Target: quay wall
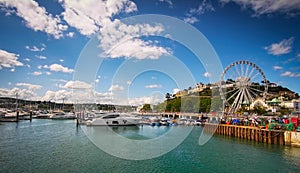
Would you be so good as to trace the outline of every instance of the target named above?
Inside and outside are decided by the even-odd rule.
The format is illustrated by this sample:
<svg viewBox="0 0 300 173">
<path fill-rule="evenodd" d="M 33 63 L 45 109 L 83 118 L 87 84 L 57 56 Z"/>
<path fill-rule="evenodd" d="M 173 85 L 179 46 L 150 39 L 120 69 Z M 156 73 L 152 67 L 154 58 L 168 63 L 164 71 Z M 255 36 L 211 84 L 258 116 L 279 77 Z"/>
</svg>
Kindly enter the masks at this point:
<svg viewBox="0 0 300 173">
<path fill-rule="evenodd" d="M 207 123 L 206 125 L 205 123 L 205 133 L 215 134 L 219 135 L 230 136 L 260 142 L 270 144 L 286 145 L 290 145 L 291 142 L 288 139 L 294 138 L 295 134 L 291 132 L 291 138 L 288 138 L 286 134 L 284 134 L 288 131 L 280 130 L 271 130 L 263 129 L 258 127 L 246 126 L 233 125 L 219 124 L 211 124 Z M 298 144 L 300 144 L 300 133 L 295 132 L 297 137 L 296 137 L 298 141 L 299 139 Z"/>
<path fill-rule="evenodd" d="M 289 131 L 285 131 L 285 141 L 286 145 L 288 145 L 300 147 L 300 132 Z"/>
</svg>

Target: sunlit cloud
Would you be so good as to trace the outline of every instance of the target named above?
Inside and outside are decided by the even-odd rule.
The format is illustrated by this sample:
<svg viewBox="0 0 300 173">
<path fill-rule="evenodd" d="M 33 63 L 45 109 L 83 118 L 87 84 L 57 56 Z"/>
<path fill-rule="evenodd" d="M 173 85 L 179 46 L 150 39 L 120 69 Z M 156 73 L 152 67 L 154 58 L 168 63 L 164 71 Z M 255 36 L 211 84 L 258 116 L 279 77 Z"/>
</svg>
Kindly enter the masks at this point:
<svg viewBox="0 0 300 173">
<path fill-rule="evenodd" d="M 300 7 L 300 1 L 298 0 L 286 0 L 288 1 L 282 0 L 235 0 L 221 0 L 221 2 L 225 3 L 234 2 L 237 4 L 238 4 L 243 8 L 249 8 L 254 11 L 254 16 L 258 16 L 266 14 L 271 14 L 279 12 L 279 13 L 286 14 L 290 16 L 298 15 L 300 13 L 296 13 L 299 11 Z"/>
<path fill-rule="evenodd" d="M 292 37 L 288 39 L 285 39 L 281 41 L 278 43 L 274 43 L 269 46 L 264 47 L 264 49 L 268 51 L 269 54 L 276 55 L 281 55 L 285 54 L 290 53 L 292 49 L 292 45 L 294 41 L 294 38 Z"/>
<path fill-rule="evenodd" d="M 44 65 L 43 68 L 50 69 L 50 71 L 59 72 L 68 73 L 72 73 L 75 71 L 72 69 L 67 68 L 69 67 L 65 67 L 59 64 L 53 64 L 49 66 L 48 65 Z"/>
<path fill-rule="evenodd" d="M 280 70 L 284 68 L 281 66 L 273 66 L 273 68 L 276 72 L 276 70 Z"/>
<path fill-rule="evenodd" d="M 18 62 L 19 55 L 14 53 L 6 52 L 8 51 L 2 50 L 0 48 L 0 71 L 2 68 L 6 68 L 15 69 L 15 66 L 23 66 L 23 63 L 19 61 Z"/>
<path fill-rule="evenodd" d="M 27 27 L 32 29 L 35 31 L 41 31 L 54 36 L 57 39 L 62 37 L 63 35 L 63 31 L 67 30 L 68 26 L 63 24 L 59 16 L 58 15 L 54 16 L 53 15 L 48 13 L 44 7 L 39 6 L 39 5 L 36 1 L 32 0 L 18 1 L 20 0 L 0 0 L 0 4 L 2 8 L 10 9 L 11 10 L 10 14 L 14 13 L 15 14 L 23 19 Z"/>
</svg>

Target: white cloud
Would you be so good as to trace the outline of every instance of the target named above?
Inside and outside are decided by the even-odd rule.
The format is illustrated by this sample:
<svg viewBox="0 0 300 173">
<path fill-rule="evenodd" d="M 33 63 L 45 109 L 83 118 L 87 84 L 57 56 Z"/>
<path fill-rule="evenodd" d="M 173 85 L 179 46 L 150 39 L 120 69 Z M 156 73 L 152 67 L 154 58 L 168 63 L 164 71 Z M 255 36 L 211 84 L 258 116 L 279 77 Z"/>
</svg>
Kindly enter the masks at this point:
<svg viewBox="0 0 300 173">
<path fill-rule="evenodd" d="M 99 79 L 95 79 L 95 83 L 99 83 L 101 81 Z"/>
<path fill-rule="evenodd" d="M 31 51 L 36 52 L 40 52 L 45 50 L 45 44 L 41 44 L 43 45 L 39 48 L 36 46 L 31 47 L 27 45 L 26 47 L 25 45 L 25 48 Z"/>
<path fill-rule="evenodd" d="M 32 73 L 32 75 L 37 76 L 42 75 L 42 72 L 38 71 L 36 71 Z"/>
<path fill-rule="evenodd" d="M 63 1 L 61 0 L 60 2 L 65 9 L 62 15 L 64 19 L 69 25 L 74 27 L 83 35 L 90 36 L 100 31 L 99 41 L 100 39 L 100 46 L 104 51 L 102 56 L 114 58 L 124 57 L 129 58 L 145 59 L 146 58 L 157 59 L 160 55 L 170 54 L 169 50 L 159 46 L 154 45 L 153 43 L 144 41 L 137 38 L 143 35 L 155 35 L 163 31 L 162 26 L 151 26 L 147 24 L 131 25 L 126 25 L 116 19 L 112 21 L 114 16 L 122 12 L 129 13 L 137 10 L 136 4 L 128 0 L 117 0 L 119 1 L 111 0 L 106 1 L 98 0 L 80 0 L 82 1 L 67 0 Z"/>
<path fill-rule="evenodd" d="M 146 96 L 135 98 L 129 98 L 129 104 L 132 105 L 139 106 L 137 105 L 149 104 L 153 104 L 151 105 L 157 104 L 163 102 L 165 98 L 161 97 L 161 95 L 155 95 L 151 96 L 148 97 Z"/>
<path fill-rule="evenodd" d="M 22 89 L 15 87 L 11 89 L 4 88 L 0 88 L 0 96 L 12 97 L 15 98 L 16 96 L 16 94 L 19 99 L 33 100 L 37 100 L 38 97 L 36 95 L 32 90 L 26 89 Z"/>
<path fill-rule="evenodd" d="M 300 1 L 298 0 L 220 0 L 225 3 L 232 2 L 234 2 L 238 4 L 244 8 L 251 8 L 254 12 L 255 13 L 254 16 L 257 16 L 265 14 L 270 14 L 278 12 L 285 14 L 291 15 L 292 16 L 297 14 L 300 8 Z"/>
<path fill-rule="evenodd" d="M 63 36 L 63 31 L 67 30 L 67 25 L 63 25 L 58 15 L 54 16 L 52 14 L 48 14 L 48 13 L 44 7 L 39 6 L 39 5 L 36 1 L 32 0 L 1 0 L 0 3 L 0 7 L 8 9 L 13 10 L 13 12 L 24 20 L 27 26 L 35 31 L 41 31 L 54 36 L 57 39 Z"/>
<path fill-rule="evenodd" d="M 192 16 L 188 17 L 186 17 L 184 18 L 184 22 L 186 22 L 192 24 L 193 24 L 199 21 L 196 17 Z"/>
<path fill-rule="evenodd" d="M 281 73 L 280 77 L 281 76 L 292 77 L 300 77 L 300 73 L 295 73 L 288 71 Z"/>
<path fill-rule="evenodd" d="M 171 51 L 159 46 L 151 45 L 151 43 L 140 39 L 132 39 L 125 42 L 124 42 L 118 46 L 113 48 L 113 50 L 109 52 L 109 56 L 112 58 L 116 58 L 123 57 L 127 58 L 146 59 L 158 59 L 160 56 L 165 55 L 171 54 Z"/>
<path fill-rule="evenodd" d="M 30 90 L 33 91 L 39 89 L 43 88 L 42 87 L 41 85 L 36 85 L 28 83 L 16 83 L 16 86 L 21 86 L 26 87 Z"/>
<path fill-rule="evenodd" d="M 172 1 L 170 0 L 159 0 L 159 2 L 164 2 L 168 4 L 169 4 L 170 7 L 174 6 L 173 5 Z"/>
<path fill-rule="evenodd" d="M 269 46 L 264 47 L 264 49 L 268 51 L 269 54 L 275 55 L 279 55 L 286 54 L 290 52 L 291 52 L 292 48 L 292 45 L 294 41 L 294 39 L 292 36 L 291 38 L 282 40 L 282 41 L 278 43 L 274 43 Z"/>
<path fill-rule="evenodd" d="M 273 66 L 273 68 L 276 72 L 276 70 L 280 70 L 284 68 L 281 66 Z"/>
<path fill-rule="evenodd" d="M 29 58 L 25 58 L 24 61 L 30 62 L 30 59 Z"/>
<path fill-rule="evenodd" d="M 35 55 L 36 58 L 43 60 L 47 59 L 47 57 L 40 55 Z"/>
<path fill-rule="evenodd" d="M 69 67 L 63 67 L 62 65 L 58 64 L 53 64 L 49 66 L 47 65 L 42 66 L 47 69 L 50 69 L 50 71 L 60 72 L 67 73 L 72 73 L 75 71 L 72 69 L 67 68 Z"/>
<path fill-rule="evenodd" d="M 58 61 L 63 62 L 64 62 L 64 59 L 61 59 Z"/>
<path fill-rule="evenodd" d="M 19 55 L 5 51 L 0 49 L 0 71 L 3 68 L 9 68 L 14 69 L 16 65 L 17 66 L 23 66 L 23 63 L 19 61 L 18 62 Z"/>
<path fill-rule="evenodd" d="M 75 34 L 74 32 L 70 32 L 65 35 L 71 38 L 73 38 Z"/>
<path fill-rule="evenodd" d="M 207 0 L 203 0 L 199 5 L 198 8 L 194 8 L 190 9 L 189 14 L 194 14 L 201 15 L 205 13 L 206 12 L 210 12 L 215 11 L 215 10 L 211 3 L 206 1 Z"/>
<path fill-rule="evenodd" d="M 123 57 L 130 58 L 144 59 L 147 58 L 152 59 L 156 59 L 163 55 L 167 55 L 173 53 L 167 48 L 156 46 L 156 41 L 145 41 L 137 38 L 141 36 L 157 35 L 164 30 L 163 26 L 159 24 L 152 26 L 148 24 L 143 24 L 127 25 L 118 20 L 114 20 L 114 22 L 108 22 L 107 25 L 101 28 L 98 38 L 100 42 L 100 48 L 104 49 L 104 54 L 100 56 L 115 58 Z"/>
<path fill-rule="evenodd" d="M 208 2 L 205 0 L 203 0 L 199 5 L 197 8 L 191 8 L 184 19 L 184 21 L 188 23 L 193 24 L 199 21 L 195 16 L 195 15 L 200 16 L 198 15 L 202 15 L 207 12 L 214 12 L 215 10 L 213 6 L 210 2 Z"/>
<path fill-rule="evenodd" d="M 119 1 L 111 0 L 106 1 L 98 0 L 83 0 L 79 1 L 69 0 L 60 1 L 65 10 L 62 14 L 65 21 L 70 25 L 78 29 L 81 34 L 86 35 L 90 35 L 94 34 L 99 31 L 99 28 L 103 26 L 106 20 L 110 20 L 110 18 L 119 13 L 123 11 L 126 13 L 129 13 L 137 10 L 136 6 L 133 2 L 126 0 L 117 0 Z"/>
<path fill-rule="evenodd" d="M 73 89 L 91 89 L 93 86 L 92 85 L 85 82 L 79 81 L 69 81 L 63 86 L 62 87 L 62 88 Z"/>
<path fill-rule="evenodd" d="M 123 91 L 124 89 L 124 87 L 119 85 L 112 85 L 109 89 L 110 92 L 115 91 Z"/>
<path fill-rule="evenodd" d="M 53 91 L 49 90 L 48 90 L 42 98 L 42 100 L 46 101 L 50 101 L 61 102 L 64 100 L 66 102 L 71 102 L 72 96 L 72 92 L 64 90 Z"/>
<path fill-rule="evenodd" d="M 209 72 L 205 72 L 203 75 L 203 76 L 209 78 L 207 77 L 211 77 L 211 74 Z"/>
<path fill-rule="evenodd" d="M 150 85 L 146 85 L 145 88 L 151 88 L 149 89 L 156 88 L 162 88 L 162 85 L 154 84 Z"/>
</svg>

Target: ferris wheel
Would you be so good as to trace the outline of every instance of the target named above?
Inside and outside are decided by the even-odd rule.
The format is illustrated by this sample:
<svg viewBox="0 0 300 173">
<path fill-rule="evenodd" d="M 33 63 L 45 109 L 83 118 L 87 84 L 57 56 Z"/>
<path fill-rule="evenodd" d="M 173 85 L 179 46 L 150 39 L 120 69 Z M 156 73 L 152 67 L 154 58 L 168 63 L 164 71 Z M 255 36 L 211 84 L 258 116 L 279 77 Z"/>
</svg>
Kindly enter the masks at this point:
<svg viewBox="0 0 300 173">
<path fill-rule="evenodd" d="M 220 79 L 219 84 L 219 91 L 225 107 L 224 110 L 229 113 L 234 113 L 238 111 L 243 105 L 250 105 L 255 99 L 260 98 L 265 99 L 267 93 L 268 87 L 267 81 L 265 76 L 262 70 L 255 64 L 245 60 L 241 60 L 243 61 L 238 61 L 231 64 L 226 67 L 223 72 Z"/>
</svg>

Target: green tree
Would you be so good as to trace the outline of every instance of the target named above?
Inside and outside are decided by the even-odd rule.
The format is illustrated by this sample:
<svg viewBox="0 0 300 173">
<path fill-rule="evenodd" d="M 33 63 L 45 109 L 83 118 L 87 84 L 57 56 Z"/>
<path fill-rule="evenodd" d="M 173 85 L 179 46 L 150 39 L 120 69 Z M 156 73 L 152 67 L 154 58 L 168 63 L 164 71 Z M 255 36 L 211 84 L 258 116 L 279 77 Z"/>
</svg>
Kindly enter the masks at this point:
<svg viewBox="0 0 300 173">
<path fill-rule="evenodd" d="M 149 104 L 144 104 L 142 108 L 141 107 L 141 111 L 146 112 L 152 112 L 151 105 Z"/>
<path fill-rule="evenodd" d="M 255 106 L 253 110 L 253 112 L 259 114 L 257 115 L 262 115 L 266 113 L 266 111 L 264 107 L 260 106 Z"/>
</svg>

